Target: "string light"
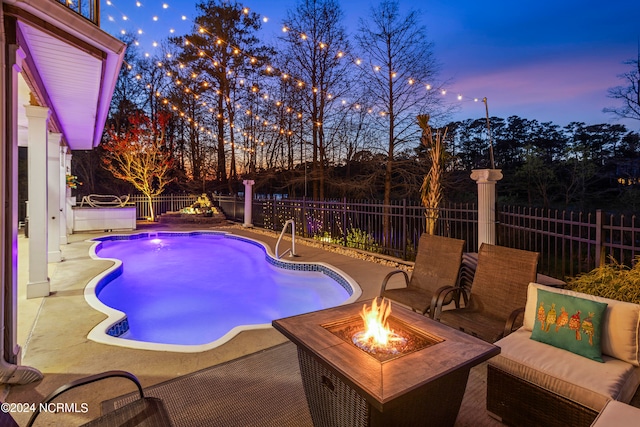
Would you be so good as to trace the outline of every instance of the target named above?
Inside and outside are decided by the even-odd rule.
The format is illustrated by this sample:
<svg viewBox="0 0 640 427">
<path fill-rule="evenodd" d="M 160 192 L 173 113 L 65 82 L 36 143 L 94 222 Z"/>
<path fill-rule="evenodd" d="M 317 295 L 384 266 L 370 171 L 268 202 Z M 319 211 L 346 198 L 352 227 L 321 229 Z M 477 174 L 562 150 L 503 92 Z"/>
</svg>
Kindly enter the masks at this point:
<svg viewBox="0 0 640 427">
<path fill-rule="evenodd" d="M 327 48 L 327 44 L 319 40 L 318 44 L 321 49 Z M 236 56 L 242 53 L 240 49 L 236 47 L 233 52 Z M 307 39 L 307 35 L 305 33 L 299 32 L 301 39 Z M 339 59 L 344 56 L 344 52 L 339 51 L 336 55 Z M 289 76 L 289 74 L 283 72 L 281 76 L 285 81 Z M 285 32 L 291 31 L 289 27 L 283 25 L 282 30 Z M 374 67 L 374 71 L 379 72 L 382 68 L 376 64 Z M 414 79 L 411 78 L 407 81 L 410 86 L 415 83 Z M 266 71 L 269 73 L 273 71 L 272 66 L 267 66 Z M 223 39 L 218 38 L 216 43 L 221 44 L 225 43 Z M 362 61 L 359 58 L 355 60 L 356 65 L 361 65 Z M 390 78 L 397 78 L 397 73 L 393 72 Z M 329 100 L 333 97 L 328 92 L 326 95 Z M 257 63 L 256 59 L 252 57 L 250 60 L 253 63 Z M 244 8 L 243 12 L 248 15 L 248 8 Z M 201 26 L 200 31 L 201 33 L 207 31 Z M 426 85 L 428 91 L 431 89 L 431 84 Z M 446 90 L 442 90 L 440 94 L 444 95 L 446 94 Z M 304 83 L 298 83 L 298 87 L 304 86 Z M 182 19 L 187 19 L 183 14 Z M 462 100 L 461 95 L 457 99 Z M 154 48 L 158 44 L 154 43 Z M 313 92 L 317 94 L 317 90 Z"/>
<path fill-rule="evenodd" d="M 318 41 L 318 46 L 322 49 L 326 48 L 328 45 L 322 41 Z M 303 32 L 298 32 L 301 38 L 305 40 L 309 37 Z M 292 30 L 285 25 L 281 28 L 283 32 L 288 32 Z M 344 52 L 339 52 L 335 55 L 339 58 L 342 58 L 344 56 Z M 374 65 L 374 69 L 377 73 L 382 68 L 378 65 Z M 406 82 L 411 85 L 415 83 L 415 79 L 411 78 Z M 243 7 L 243 14 L 249 14 L 249 8 Z M 359 58 L 355 60 L 356 65 L 361 65 L 362 62 Z M 235 51 L 234 49 L 234 54 L 240 54 L 241 52 L 237 47 Z M 263 16 L 263 22 L 268 22 L 268 18 L 265 16 Z M 394 72 L 391 76 L 393 78 L 397 78 L 397 73 Z M 162 4 L 164 9 L 168 8 L 168 4 L 164 3 Z M 184 15 L 182 15 L 182 20 L 186 20 L 188 18 Z M 223 39 L 219 39 L 218 43 L 224 43 Z M 427 88 L 427 91 L 431 89 L 430 84 Z M 157 47 L 157 43 L 154 41 L 154 47 Z M 446 94 L 446 90 L 440 93 Z M 255 63 L 255 58 L 251 61 Z M 200 32 L 204 31 L 201 27 Z M 109 0 L 107 4 L 111 3 Z M 285 76 L 289 76 L 285 74 Z"/>
<path fill-rule="evenodd" d="M 272 66 L 266 64 L 265 69 L 267 73 L 279 74 L 283 81 L 292 78 L 290 73 L 275 70 Z M 296 86 L 301 89 L 306 86 L 305 82 L 301 79 L 297 78 L 293 78 Z M 302 113 L 296 112 L 288 106 L 286 112 L 289 114 L 295 113 L 299 120 L 302 118 Z M 240 48 L 236 47 L 232 50 L 234 55 L 246 55 Z M 313 41 L 318 45 L 320 49 L 325 49 L 329 46 L 322 41 Z M 412 85 L 418 82 L 413 78 L 408 78 L 405 83 Z M 275 129 L 281 134 L 291 134 L 291 130 Z M 345 55 L 345 52 L 338 51 L 335 56 L 342 59 Z M 254 57 L 248 56 L 251 64 L 255 65 L 258 60 Z M 397 72 L 389 72 L 390 78 L 396 79 L 398 75 Z M 307 40 L 308 36 L 304 33 L 298 32 L 301 39 Z M 373 65 L 373 70 L 378 73 L 382 68 L 378 65 Z M 362 60 L 358 58 L 353 61 L 358 66 L 362 65 Z M 286 33 L 292 31 L 289 27 L 283 26 L 282 31 Z M 334 99 L 331 93 L 323 93 L 327 99 Z M 222 38 L 218 38 L 216 44 L 222 44 L 226 43 Z M 314 94 L 319 93 L 319 89 L 315 87 L 310 88 Z M 262 99 L 266 100 L 270 99 L 269 94 L 262 94 Z M 351 106 L 358 111 L 361 107 L 360 104 L 355 104 Z M 432 90 L 432 85 L 428 83 L 424 85 L 427 90 Z M 439 93 L 444 96 L 448 91 L 442 88 Z M 342 106 L 347 106 L 348 102 L 344 98 L 341 102 Z M 163 3 L 161 8 L 166 9 L 169 7 L 167 3 Z M 123 21 L 127 21 L 129 16 L 122 14 Z M 172 104 L 171 109 L 175 111 L 180 109 Z M 168 33 L 172 34 L 175 33 L 175 28 L 171 28 Z M 279 101 L 275 101 L 277 107 L 284 105 Z M 202 82 L 202 87 L 208 87 L 208 82 Z M 464 97 L 459 93 L 457 99 L 461 101 Z M 107 0 L 106 4 L 113 7 L 111 0 Z M 248 14 L 250 9 L 244 8 L 243 13 Z M 183 21 L 187 20 L 186 15 L 180 15 Z M 207 55 L 201 50 L 198 55 L 203 56 Z M 175 81 L 176 86 L 181 84 L 180 79 Z M 144 32 L 141 27 L 137 34 L 143 34 Z M 378 113 L 382 116 L 386 115 L 386 112 L 382 111 Z M 158 16 L 153 16 L 153 21 L 158 21 Z M 199 32 L 203 33 L 208 30 L 201 28 Z M 141 77 L 139 74 L 134 77 L 140 81 Z M 165 104 L 169 102 L 165 97 L 162 102 Z M 157 47 L 158 43 L 154 41 L 152 47 Z M 268 18 L 265 15 L 263 22 L 268 22 Z M 189 41 L 185 39 L 185 45 L 189 45 Z M 184 68 L 184 64 L 179 64 L 179 68 Z M 165 75 L 172 77 L 171 71 Z M 167 58 L 171 58 L 171 54 L 167 53 Z M 244 80 L 240 80 L 240 85 L 244 84 Z M 315 125 L 320 126 L 321 122 L 316 122 Z M 145 57 L 149 57 L 149 53 L 145 53 Z M 236 108 L 240 108 L 240 104 L 236 104 Z M 123 29 L 120 33 L 124 34 L 126 33 Z M 197 98 L 198 95 L 194 93 L 193 96 Z M 181 112 L 181 116 L 185 116 L 184 112 Z M 472 99 L 477 102 L 478 98 Z M 371 113 L 372 109 L 366 110 Z M 131 69 L 130 64 L 127 69 Z M 232 74 L 231 69 L 228 74 Z M 155 96 L 160 96 L 158 92 Z M 137 6 L 140 7 L 140 1 Z M 195 74 L 192 78 L 196 78 Z"/>
</svg>

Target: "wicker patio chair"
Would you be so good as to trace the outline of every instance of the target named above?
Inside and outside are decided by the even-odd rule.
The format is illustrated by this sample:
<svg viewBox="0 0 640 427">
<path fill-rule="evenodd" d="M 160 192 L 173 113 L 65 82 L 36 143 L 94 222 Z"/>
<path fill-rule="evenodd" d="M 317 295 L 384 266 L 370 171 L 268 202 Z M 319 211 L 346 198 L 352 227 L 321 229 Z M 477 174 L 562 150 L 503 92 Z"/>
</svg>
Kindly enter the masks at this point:
<svg viewBox="0 0 640 427">
<path fill-rule="evenodd" d="M 455 293 L 460 291 L 454 288 L 447 289 L 441 292 L 435 305 L 433 318 L 491 343 L 507 335 L 519 326 L 527 297 L 527 289 L 530 282 L 535 282 L 536 278 L 539 253 L 509 248 L 483 243 L 479 251 L 477 266 L 471 287 L 468 304 L 461 308 L 442 311 L 447 302 L 449 293 Z"/>
<path fill-rule="evenodd" d="M 465 306 L 467 306 L 475 273 L 477 266 L 477 254 L 463 253 L 461 265 L 457 285 L 460 289 L 460 296 L 463 300 Z"/>
<path fill-rule="evenodd" d="M 173 427 L 172 423 L 162 400 L 152 397 L 145 397 L 140 383 L 134 375 L 125 371 L 113 370 L 79 379 L 61 386 L 45 398 L 35 410 L 25 427 L 31 427 L 40 413 L 40 408 L 51 402 L 60 395 L 74 388 L 109 378 L 119 377 L 131 380 L 137 387 L 140 398 L 120 407 L 82 425 L 82 427 L 118 427 L 122 426 L 135 427 Z"/>
<path fill-rule="evenodd" d="M 436 297 L 441 289 L 452 287 L 457 288 L 464 243 L 462 240 L 432 235 L 424 233 L 420 239 L 414 267 L 411 277 L 403 270 L 395 270 L 386 275 L 381 286 L 380 296 L 384 297 L 410 307 L 414 311 L 423 314 L 431 311 L 431 305 L 435 306 Z M 406 287 L 394 289 L 386 289 L 389 280 L 394 274 L 403 273 Z M 443 303 L 448 304 L 454 301 L 459 308 L 459 293 L 451 293 Z"/>
</svg>

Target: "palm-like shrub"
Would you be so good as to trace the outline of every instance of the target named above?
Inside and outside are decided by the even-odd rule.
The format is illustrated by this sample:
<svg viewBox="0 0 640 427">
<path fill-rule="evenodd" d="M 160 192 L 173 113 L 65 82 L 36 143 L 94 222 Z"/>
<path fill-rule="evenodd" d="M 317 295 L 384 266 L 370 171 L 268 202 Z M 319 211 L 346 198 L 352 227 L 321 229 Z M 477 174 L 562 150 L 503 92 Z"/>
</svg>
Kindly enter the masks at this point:
<svg viewBox="0 0 640 427">
<path fill-rule="evenodd" d="M 442 189 L 442 182 L 444 149 L 442 141 L 446 136 L 446 128 L 443 134 L 436 132 L 435 139 L 429 123 L 429 115 L 419 115 L 417 118 L 418 124 L 422 130 L 421 142 L 427 148 L 430 162 L 431 163 L 429 171 L 424 177 L 421 189 L 421 199 L 425 208 L 426 226 L 426 233 L 433 235 L 435 232 L 435 228 L 439 215 L 439 205 L 443 198 Z"/>
</svg>

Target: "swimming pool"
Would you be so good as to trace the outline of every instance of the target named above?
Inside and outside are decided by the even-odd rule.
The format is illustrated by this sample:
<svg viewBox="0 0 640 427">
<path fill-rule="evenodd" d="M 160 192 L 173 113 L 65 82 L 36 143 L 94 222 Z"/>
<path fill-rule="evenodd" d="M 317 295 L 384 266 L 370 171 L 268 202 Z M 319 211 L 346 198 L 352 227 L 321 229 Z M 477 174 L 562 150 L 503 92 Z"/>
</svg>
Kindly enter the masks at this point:
<svg viewBox="0 0 640 427">
<path fill-rule="evenodd" d="M 114 266 L 92 280 L 85 289 L 85 298 L 90 305 L 109 316 L 89 332 L 88 338 L 97 342 L 134 348 L 186 352 L 199 352 L 221 345 L 243 330 L 271 327 L 271 320 L 354 302 L 361 296 L 361 289 L 351 278 L 334 267 L 321 263 L 304 263 L 275 258 L 269 248 L 259 241 L 219 231 L 199 231 L 186 233 L 163 232 L 108 236 L 95 239 L 91 251 L 92 258 L 114 260 Z"/>
</svg>

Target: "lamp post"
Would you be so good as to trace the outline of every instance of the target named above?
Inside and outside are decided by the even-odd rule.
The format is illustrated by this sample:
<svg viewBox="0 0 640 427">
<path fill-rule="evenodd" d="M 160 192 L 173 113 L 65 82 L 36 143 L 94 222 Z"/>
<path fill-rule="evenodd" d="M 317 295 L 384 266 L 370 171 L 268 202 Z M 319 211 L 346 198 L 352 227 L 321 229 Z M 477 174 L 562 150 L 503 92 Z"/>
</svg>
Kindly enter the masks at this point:
<svg viewBox="0 0 640 427">
<path fill-rule="evenodd" d="M 489 143 L 489 147 L 490 159 L 491 169 L 495 169 L 495 166 L 493 148 L 492 136 L 491 132 L 489 115 L 488 108 L 488 102 L 486 97 L 483 98 L 483 103 L 485 104 L 486 116 L 487 128 Z"/>
<path fill-rule="evenodd" d="M 307 194 L 307 174 L 306 153 L 304 141 L 303 126 L 303 115 L 299 111 L 298 116 L 300 120 L 300 132 L 301 148 L 300 155 L 301 163 L 304 167 L 304 197 L 306 200 Z M 304 151 L 304 158 L 303 155 L 303 149 Z"/>
<path fill-rule="evenodd" d="M 488 136 L 489 140 L 489 148 L 491 169 L 480 169 L 472 170 L 470 177 L 477 183 L 478 189 L 478 203 L 477 207 L 478 219 L 478 250 L 482 243 L 496 244 L 496 183 L 503 178 L 501 170 L 495 168 L 494 158 L 487 98 L 483 97 L 483 102 L 485 106 Z"/>
</svg>

